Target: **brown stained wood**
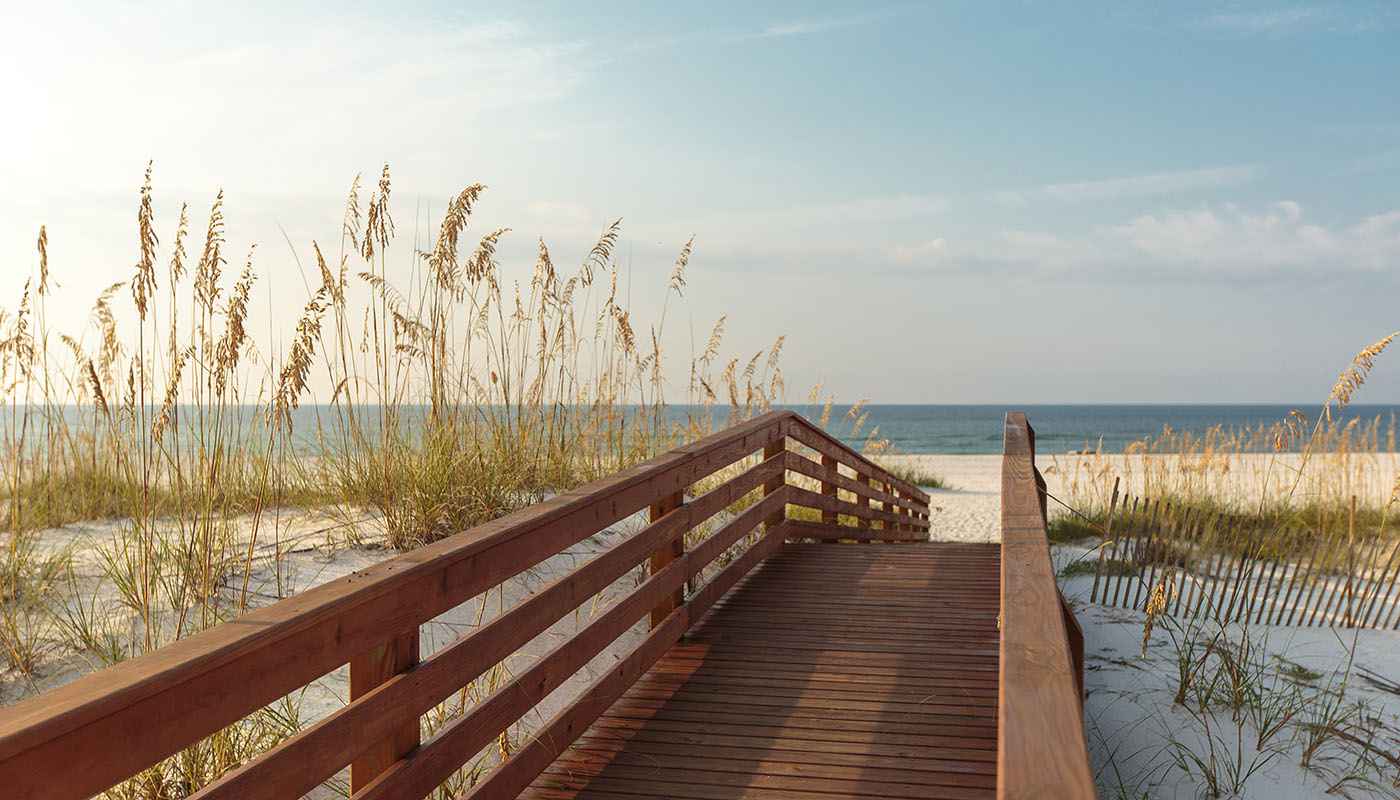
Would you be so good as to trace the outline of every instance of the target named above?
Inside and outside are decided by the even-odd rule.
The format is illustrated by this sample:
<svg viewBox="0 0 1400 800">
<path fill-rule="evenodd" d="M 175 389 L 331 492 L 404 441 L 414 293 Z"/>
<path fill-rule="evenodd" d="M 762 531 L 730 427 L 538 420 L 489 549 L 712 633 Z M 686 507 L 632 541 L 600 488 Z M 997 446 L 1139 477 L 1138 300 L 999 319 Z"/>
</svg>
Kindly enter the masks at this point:
<svg viewBox="0 0 1400 800">
<path fill-rule="evenodd" d="M 774 509 L 782 510 L 785 489 L 780 489 L 681 556 L 538 661 L 521 675 L 480 703 L 471 712 L 441 728 L 432 740 L 385 772 L 356 800 L 423 796 L 530 709 L 628 628 L 653 603 L 696 575 L 714 557 L 741 538 Z M 652 634 L 603 680 L 621 680 L 615 676 L 649 668 L 650 649 L 670 647 L 689 625 L 690 615 L 700 613 L 731 585 L 773 549 L 764 542 L 781 542 L 781 532 L 766 536 L 733 562 L 652 630 Z"/>
<path fill-rule="evenodd" d="M 351 702 L 361 698 L 394 676 L 408 671 L 420 662 L 419 629 L 415 626 L 413 630 L 395 637 L 368 652 L 353 658 L 350 663 L 349 689 Z M 420 743 L 420 726 L 418 717 L 414 716 L 399 724 L 397 728 L 359 754 L 351 764 L 351 792 L 358 791 Z"/>
<path fill-rule="evenodd" d="M 683 553 L 684 536 L 676 536 L 667 544 L 652 553 L 649 560 L 649 574 L 656 575 Z M 659 625 L 673 610 L 684 602 L 684 586 L 682 585 L 664 600 L 652 609 L 650 619 L 653 628 Z M 649 507 L 649 519 L 655 523 L 671 512 L 680 508 L 684 502 L 684 491 L 665 496 Z"/>
<path fill-rule="evenodd" d="M 874 529 L 874 511 L 872 502 L 868 493 L 871 489 L 870 485 L 871 481 L 868 475 L 858 471 L 856 477 L 856 483 L 863 486 L 867 493 L 856 493 L 855 505 L 867 512 L 866 516 L 858 516 L 858 526 L 863 529 L 868 530 Z"/>
<path fill-rule="evenodd" d="M 837 467 L 838 463 L 834 458 L 827 455 L 821 455 L 822 475 L 812 476 L 821 478 L 820 493 L 836 500 L 839 482 L 845 478 L 839 474 Z M 821 521 L 824 525 L 833 526 L 837 525 L 837 515 L 834 511 L 824 510 L 821 513 Z M 788 468 L 806 474 L 803 470 L 801 462 L 807 460 L 793 452 L 789 461 Z"/>
<path fill-rule="evenodd" d="M 911 499 L 916 507 L 926 515 L 930 499 L 926 493 L 909 483 L 892 475 L 878 465 L 853 451 L 834 437 L 800 416 L 794 415 L 789 424 L 788 434 L 791 438 L 823 455 L 827 455 L 855 471 L 874 475 L 895 485 L 907 497 Z"/>
<path fill-rule="evenodd" d="M 861 521 L 861 527 L 868 529 L 871 521 L 880 520 L 895 521 L 898 516 L 892 513 L 868 507 L 862 503 L 834 499 L 825 495 L 789 484 L 790 504 L 834 512 L 838 514 L 856 517 Z M 920 526 L 927 530 L 927 523 Z M 866 498 L 861 498 L 864 502 L 868 502 Z"/>
<path fill-rule="evenodd" d="M 829 482 L 838 488 L 852 493 L 860 497 L 865 497 L 895 507 L 887 509 L 894 512 L 899 508 L 910 514 L 923 508 L 915 501 L 905 496 L 899 495 L 897 487 L 892 490 L 883 490 L 873 485 L 864 483 L 840 473 L 837 462 L 829 456 L 822 455 L 820 464 L 795 451 L 788 451 L 786 468 L 822 482 L 822 494 L 834 494 L 825 487 Z M 881 482 L 893 488 L 893 484 L 881 478 Z"/>
<path fill-rule="evenodd" d="M 698 590 L 690 602 L 678 609 L 636 649 L 616 667 L 597 680 L 579 697 L 547 723 L 539 734 L 474 788 L 466 797 L 481 800 L 516 796 L 625 692 L 676 642 L 694 620 L 706 613 L 711 605 L 740 579 L 782 545 L 783 535 L 780 527 L 765 533 L 763 537 Z"/>
<path fill-rule="evenodd" d="M 777 494 L 786 492 L 786 470 L 767 481 L 763 487 L 763 495 L 766 500 Z M 764 448 L 764 460 L 771 460 L 782 459 L 786 462 L 786 440 L 777 440 Z M 777 508 L 764 519 L 764 530 L 770 532 L 778 527 L 785 518 L 785 508 Z"/>
<path fill-rule="evenodd" d="M 566 711 L 470 795 L 475 798 L 544 797 L 561 786 L 586 798 L 617 791 L 644 797 L 785 797 L 819 800 L 844 797 L 994 797 L 997 720 L 997 596 L 1000 570 L 997 546 L 926 542 L 882 545 L 789 543 L 766 555 L 754 548 L 732 566 L 734 582 L 701 588 L 687 605 L 696 617 L 711 609 L 642 676 L 621 690 L 604 708 L 588 706 L 595 719 L 580 729 L 577 714 Z M 902 601 L 908 623 L 880 627 L 888 585 Z M 792 520 L 766 535 L 759 546 L 801 536 Z M 951 641 L 917 622 L 948 614 L 950 621 Z M 868 608 L 870 624 L 843 626 L 847 608 Z M 806 530 L 830 527 L 807 523 Z"/>
<path fill-rule="evenodd" d="M 1024 414 L 1013 412 L 1006 414 L 1002 493 L 1000 696 L 998 723 L 998 799 L 1015 800 L 1052 797 L 1067 800 L 1090 799 L 1096 797 L 1087 751 L 1072 655 L 1050 558 L 1040 494 L 1035 479 L 1033 434 Z"/>
<path fill-rule="evenodd" d="M 1085 696 L 1084 681 L 1084 637 L 1082 629 L 1068 603 L 1061 593 L 1060 600 L 1061 610 L 1066 628 L 1077 692 L 1082 708 L 1082 704 Z"/>
<path fill-rule="evenodd" d="M 928 536 L 927 532 L 895 530 L 874 532 L 868 529 L 847 527 L 826 523 L 821 524 L 791 519 L 789 523 L 790 536 L 794 538 L 808 538 L 829 541 L 849 540 L 862 541 L 905 541 L 910 542 L 927 541 Z M 824 515 L 831 513 L 834 517 L 834 512 L 823 511 Z"/>
<path fill-rule="evenodd" d="M 277 748 L 226 775 L 196 795 L 197 800 L 220 798 L 255 800 L 304 794 L 332 775 L 405 716 L 416 718 L 548 628 L 551 624 L 626 573 L 669 539 L 680 536 L 689 525 L 710 517 L 781 471 L 780 461 L 765 461 L 667 515 L 618 545 L 548 585 L 510 611 L 434 654 L 425 662 L 292 737 Z M 749 528 L 758 523 L 754 515 L 751 509 Z"/>
</svg>

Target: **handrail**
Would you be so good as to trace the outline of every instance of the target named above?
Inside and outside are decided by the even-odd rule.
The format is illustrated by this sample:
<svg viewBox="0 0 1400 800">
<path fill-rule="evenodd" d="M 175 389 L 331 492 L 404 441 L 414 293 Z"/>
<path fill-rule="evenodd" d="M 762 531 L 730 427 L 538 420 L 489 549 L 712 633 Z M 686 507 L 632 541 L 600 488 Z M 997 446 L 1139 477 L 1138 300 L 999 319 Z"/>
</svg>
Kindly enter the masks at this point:
<svg viewBox="0 0 1400 800">
<path fill-rule="evenodd" d="M 349 662 L 351 702 L 197 793 L 199 799 L 300 796 L 348 764 L 355 797 L 395 797 L 426 793 L 637 621 L 651 615 L 652 631 L 644 641 L 476 789 L 475 797 L 495 796 L 546 766 L 608 703 L 642 673 L 742 576 L 789 539 L 818 534 L 785 518 L 787 504 L 815 506 L 833 520 L 854 519 L 839 537 L 862 540 L 927 538 L 929 496 L 861 456 L 793 411 L 775 410 L 578 489 L 288 598 L 153 652 L 91 674 L 0 712 L 0 782 L 7 798 L 84 798 L 100 792 Z M 546 587 L 495 620 L 419 662 L 418 626 L 604 528 L 650 507 L 652 524 Z M 650 561 L 650 577 L 498 692 L 420 745 L 417 718 L 641 563 Z M 746 495 L 761 490 L 765 497 L 687 550 L 684 534 Z M 760 462 L 697 497 L 686 498 L 687 488 L 762 451 Z M 749 549 L 710 576 L 704 567 L 748 540 Z M 789 471 L 821 481 L 819 494 L 788 482 Z M 684 587 L 705 576 L 710 579 L 686 598 Z M 821 465 L 799 454 L 803 447 L 820 453 Z"/>
<path fill-rule="evenodd" d="M 1060 800 L 1089 800 L 1096 797 L 1083 727 L 1082 694 L 1082 634 L 1066 625 L 1072 620 L 1055 581 L 1047 537 L 1044 480 L 1035 464 L 1034 434 L 1023 412 L 1009 412 L 1005 417 L 1002 486 L 1001 600 L 997 769 L 997 799 L 1056 798 Z"/>
</svg>

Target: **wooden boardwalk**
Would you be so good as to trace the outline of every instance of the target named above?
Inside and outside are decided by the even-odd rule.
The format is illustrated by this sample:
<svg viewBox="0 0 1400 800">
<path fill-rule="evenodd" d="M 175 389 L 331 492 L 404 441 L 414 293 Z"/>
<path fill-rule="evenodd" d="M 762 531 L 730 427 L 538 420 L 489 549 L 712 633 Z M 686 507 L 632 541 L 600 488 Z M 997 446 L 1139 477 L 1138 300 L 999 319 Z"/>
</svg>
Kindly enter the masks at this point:
<svg viewBox="0 0 1400 800">
<path fill-rule="evenodd" d="M 642 800 L 855 800 L 859 798 L 967 798 L 1089 800 L 1095 796 L 1082 724 L 1082 633 L 1057 588 L 1047 545 L 1044 483 L 1034 464 L 1034 432 L 1019 412 L 1005 418 L 1001 544 L 931 543 L 931 497 L 790 410 L 770 412 L 553 498 L 322 585 L 0 710 L 0 795 L 6 800 L 85 800 L 136 775 L 348 663 L 350 701 L 197 788 L 190 800 L 283 800 L 316 792 L 348 773 L 353 800 L 404 800 L 435 796 L 443 783 L 471 775 L 464 800 Z M 420 626 L 608 527 L 645 514 L 648 523 L 495 617 L 432 652 L 423 652 Z M 587 622 L 427 735 L 422 720 L 564 618 L 586 612 Z M 534 719 L 542 703 L 627 633 L 647 629 L 547 720 Z M 476 773 L 477 760 L 527 715 L 535 734 L 489 771 Z M 592 608 L 593 598 L 618 583 L 630 587 L 605 607 Z"/>
<path fill-rule="evenodd" d="M 919 543 L 886 546 L 790 543 L 752 572 L 541 775 L 521 797 L 548 800 L 568 798 L 750 798 L 772 800 L 852 798 L 992 798 L 996 787 L 999 547 L 994 544 Z"/>
</svg>

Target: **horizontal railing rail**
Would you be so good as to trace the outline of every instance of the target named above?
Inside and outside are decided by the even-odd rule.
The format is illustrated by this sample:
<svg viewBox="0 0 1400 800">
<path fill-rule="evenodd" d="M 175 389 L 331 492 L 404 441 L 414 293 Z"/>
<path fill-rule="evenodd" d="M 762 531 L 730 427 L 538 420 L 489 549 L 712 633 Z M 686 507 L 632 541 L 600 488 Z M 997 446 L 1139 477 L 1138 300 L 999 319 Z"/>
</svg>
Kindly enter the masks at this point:
<svg viewBox="0 0 1400 800">
<path fill-rule="evenodd" d="M 748 572 L 788 539 L 926 540 L 930 498 L 791 411 L 777 411 L 753 419 L 591 484 L 260 609 L 151 653 L 86 676 L 0 712 L 0 785 L 6 798 L 84 798 L 109 788 L 348 663 L 351 696 L 344 706 L 195 793 L 197 799 L 299 797 L 349 766 L 354 798 L 424 797 L 640 620 L 651 617 L 650 633 L 473 789 L 472 798 L 515 796 Z M 418 626 L 645 508 L 650 524 L 420 662 Z M 467 712 L 420 741 L 420 717 L 645 562 L 648 577 Z M 687 533 L 760 491 L 760 498 L 687 547 Z M 820 510 L 823 526 L 787 518 L 789 504 Z"/>
<path fill-rule="evenodd" d="M 1079 627 L 1058 589 L 1050 556 L 1046 525 L 1046 486 L 1035 464 L 1034 432 L 1022 412 L 1011 412 L 1005 416 L 1002 485 L 1001 599 L 997 771 L 998 800 L 1054 798 L 1061 800 L 1090 800 L 1096 797 L 1083 727 L 1083 638 Z"/>
</svg>

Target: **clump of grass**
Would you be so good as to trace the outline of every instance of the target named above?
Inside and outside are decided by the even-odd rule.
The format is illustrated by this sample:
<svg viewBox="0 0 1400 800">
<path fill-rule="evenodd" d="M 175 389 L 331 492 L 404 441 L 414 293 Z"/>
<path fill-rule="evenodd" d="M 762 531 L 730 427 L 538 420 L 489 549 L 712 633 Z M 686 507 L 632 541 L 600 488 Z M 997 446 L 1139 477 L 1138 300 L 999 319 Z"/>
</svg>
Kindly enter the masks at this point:
<svg viewBox="0 0 1400 800">
<path fill-rule="evenodd" d="M 1323 781 L 1329 794 L 1348 796 L 1353 788 L 1392 797 L 1394 788 L 1387 777 L 1400 763 L 1384 746 L 1388 730 L 1366 701 L 1348 692 L 1355 643 L 1347 648 L 1347 661 L 1328 677 L 1284 659 L 1269 658 L 1266 636 L 1208 621 L 1166 622 L 1162 623 L 1168 632 L 1178 670 L 1175 703 L 1188 725 L 1174 722 L 1164 727 L 1169 757 L 1177 769 L 1192 779 L 1207 797 L 1244 796 L 1251 780 L 1280 758 L 1292 758 Z"/>
<path fill-rule="evenodd" d="M 891 475 L 915 486 L 927 489 L 946 489 L 951 488 L 944 478 L 916 461 L 902 460 L 886 460 L 881 464 Z"/>
<path fill-rule="evenodd" d="M 1084 576 L 1092 576 L 1097 573 L 1104 576 L 1134 576 L 1138 574 L 1139 568 L 1136 564 L 1130 561 L 1115 559 L 1105 559 L 1102 564 L 1088 559 L 1080 559 L 1070 563 L 1061 569 L 1059 574 L 1061 578 L 1070 578 Z"/>
<path fill-rule="evenodd" d="M 1052 543 L 1059 544 L 1072 544 L 1103 536 L 1105 531 L 1104 526 L 1100 523 L 1071 514 L 1059 514 L 1051 517 L 1047 525 L 1047 536 Z"/>
</svg>

